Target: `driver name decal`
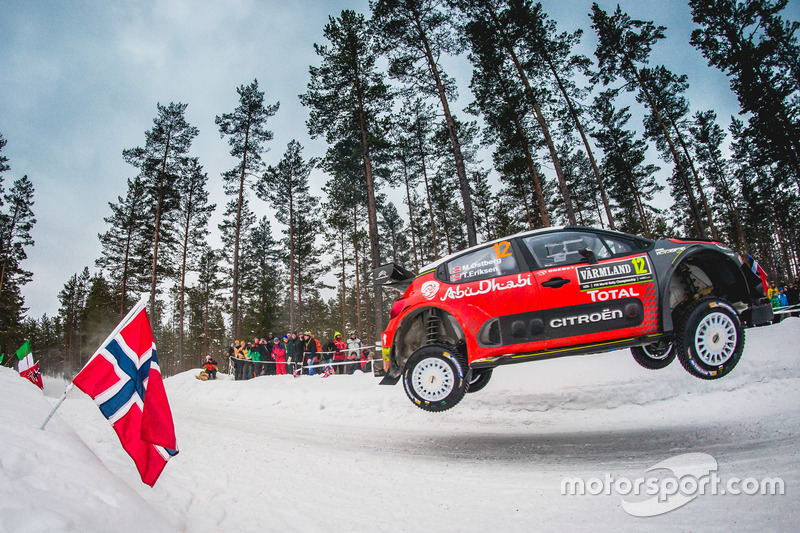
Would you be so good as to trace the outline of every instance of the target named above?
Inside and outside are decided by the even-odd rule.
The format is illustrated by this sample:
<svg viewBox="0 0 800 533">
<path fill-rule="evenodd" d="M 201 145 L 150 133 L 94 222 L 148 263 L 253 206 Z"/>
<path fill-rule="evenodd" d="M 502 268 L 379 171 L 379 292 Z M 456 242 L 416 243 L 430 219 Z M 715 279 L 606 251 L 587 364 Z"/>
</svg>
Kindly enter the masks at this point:
<svg viewBox="0 0 800 533">
<path fill-rule="evenodd" d="M 622 285 L 627 285 L 652 280 L 653 276 L 649 261 L 645 255 L 624 260 L 585 266 L 577 268 L 578 279 L 580 290 L 585 291 Z"/>
</svg>

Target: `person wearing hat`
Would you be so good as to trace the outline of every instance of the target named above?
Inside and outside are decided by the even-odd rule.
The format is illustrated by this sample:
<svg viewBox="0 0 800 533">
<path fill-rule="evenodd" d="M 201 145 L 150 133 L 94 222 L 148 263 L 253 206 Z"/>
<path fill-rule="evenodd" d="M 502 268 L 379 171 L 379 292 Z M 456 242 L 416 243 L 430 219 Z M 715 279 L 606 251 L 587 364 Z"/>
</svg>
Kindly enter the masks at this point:
<svg viewBox="0 0 800 533">
<path fill-rule="evenodd" d="M 337 331 L 334 334 L 334 343 L 336 347 L 336 352 L 333 357 L 333 362 L 338 363 L 345 361 L 345 352 L 347 348 L 347 345 L 343 339 L 341 333 Z M 337 374 L 344 374 L 346 365 L 339 364 L 334 367 Z"/>
<path fill-rule="evenodd" d="M 211 355 L 207 355 L 205 359 L 203 367 L 204 371 L 209 375 L 209 379 L 216 379 L 217 369 L 217 363 Z"/>
<path fill-rule="evenodd" d="M 356 332 L 351 332 L 349 338 L 346 342 L 348 351 L 347 359 L 353 361 L 360 357 L 360 350 L 363 346 L 362 341 L 357 337 Z M 347 365 L 347 374 L 353 374 L 358 366 L 354 363 L 355 364 Z"/>
<path fill-rule="evenodd" d="M 315 365 L 318 361 L 318 351 L 316 341 L 309 330 L 302 334 L 304 364 L 309 367 L 308 370 L 308 375 L 315 375 L 315 368 L 311 367 L 311 365 Z"/>
</svg>

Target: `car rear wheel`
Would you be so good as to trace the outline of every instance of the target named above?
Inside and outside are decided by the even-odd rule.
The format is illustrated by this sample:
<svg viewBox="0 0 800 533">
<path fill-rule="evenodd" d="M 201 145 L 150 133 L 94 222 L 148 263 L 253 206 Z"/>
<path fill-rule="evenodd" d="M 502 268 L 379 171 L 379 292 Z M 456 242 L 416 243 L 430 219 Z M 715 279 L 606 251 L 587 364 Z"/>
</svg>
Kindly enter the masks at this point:
<svg viewBox="0 0 800 533">
<path fill-rule="evenodd" d="M 672 341 L 661 341 L 659 342 L 641 346 L 632 347 L 631 352 L 636 362 L 644 368 L 652 370 L 661 369 L 667 367 L 676 358 L 676 350 Z"/>
<path fill-rule="evenodd" d="M 468 382 L 464 364 L 458 358 L 456 352 L 444 346 L 436 345 L 429 345 L 416 350 L 406 362 L 403 373 L 403 382 L 406 393 L 413 403 L 423 410 L 434 412 L 439 412 L 452 408 L 461 400 L 466 392 Z"/>
<path fill-rule="evenodd" d="M 678 357 L 683 367 L 695 377 L 708 380 L 721 378 L 731 372 L 741 358 L 745 341 L 745 335 L 738 314 L 733 307 L 724 300 L 712 297 L 705 297 L 694 302 L 686 308 L 679 324 L 679 338 Z"/>
<path fill-rule="evenodd" d="M 467 393 L 472 393 L 477 392 L 483 389 L 488 383 L 491 377 L 493 369 L 492 368 L 484 370 L 478 371 L 474 371 L 470 379 L 468 384 Z"/>
</svg>

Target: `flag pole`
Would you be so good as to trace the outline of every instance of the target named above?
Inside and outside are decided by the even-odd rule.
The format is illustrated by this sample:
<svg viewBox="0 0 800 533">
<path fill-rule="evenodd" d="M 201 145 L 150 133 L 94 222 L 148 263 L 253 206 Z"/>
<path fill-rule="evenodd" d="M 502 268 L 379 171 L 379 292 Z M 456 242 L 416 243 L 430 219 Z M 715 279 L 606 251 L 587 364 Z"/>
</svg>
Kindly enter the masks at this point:
<svg viewBox="0 0 800 533">
<path fill-rule="evenodd" d="M 74 386 L 71 381 L 66 388 L 64 392 L 40 427 L 39 429 L 43 430 L 56 411 L 58 409 Z"/>
<path fill-rule="evenodd" d="M 126 323 L 139 311 L 146 305 L 149 298 L 146 293 L 141 296 L 139 301 L 134 306 L 106 339 L 98 348 L 90 359 L 89 361 L 91 361 L 101 348 L 110 342 L 121 330 Z M 43 430 L 56 411 L 61 405 L 74 386 L 71 380 L 64 392 L 40 427 L 39 429 Z"/>
</svg>

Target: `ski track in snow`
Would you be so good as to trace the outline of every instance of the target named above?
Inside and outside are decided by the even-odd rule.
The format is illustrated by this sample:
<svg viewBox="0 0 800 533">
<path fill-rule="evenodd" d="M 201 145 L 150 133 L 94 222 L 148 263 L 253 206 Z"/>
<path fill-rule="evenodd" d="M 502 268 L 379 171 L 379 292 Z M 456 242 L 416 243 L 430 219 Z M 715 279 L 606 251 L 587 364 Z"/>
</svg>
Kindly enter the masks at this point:
<svg viewBox="0 0 800 533">
<path fill-rule="evenodd" d="M 170 461 L 154 489 L 145 486 L 95 405 L 83 393 L 73 392 L 54 421 L 59 431 L 76 441 L 75 432 L 116 479 L 109 494 L 104 477 L 91 497 L 112 509 L 126 496 L 115 485 L 136 493 L 167 530 L 196 532 L 231 531 L 600 531 L 651 528 L 668 531 L 703 530 L 795 530 L 800 520 L 800 445 L 800 319 L 790 318 L 778 325 L 748 330 L 745 352 L 735 371 L 719 381 L 703 381 L 689 376 L 677 362 L 658 372 L 638 367 L 627 350 L 500 367 L 484 390 L 467 396 L 452 410 L 437 414 L 422 412 L 408 401 L 401 386 L 383 387 L 370 375 L 319 377 L 262 377 L 242 383 L 226 379 L 201 383 L 191 371 L 165 380 L 176 425 L 180 454 Z M 561 481 L 566 476 L 603 477 L 606 473 L 636 479 L 650 466 L 681 453 L 704 452 L 718 460 L 720 478 L 781 476 L 786 486 L 785 496 L 705 495 L 665 515 L 638 519 L 625 513 L 619 495 L 561 496 Z M 0 477 L 19 481 L 21 456 L 0 453 Z M 105 531 L 75 515 L 53 530 Z M 49 513 L 69 516 L 62 507 L 49 508 L 46 501 L 37 505 Z M 139 525 L 120 520 L 118 531 L 140 531 Z M 46 448 L 35 460 L 55 468 Z M 74 490 L 74 482 L 48 488 L 57 493 Z M 28 480 L 24 490 L 38 493 L 46 488 Z M 14 523 L 0 520 L 0 530 L 16 531 Z"/>
</svg>

